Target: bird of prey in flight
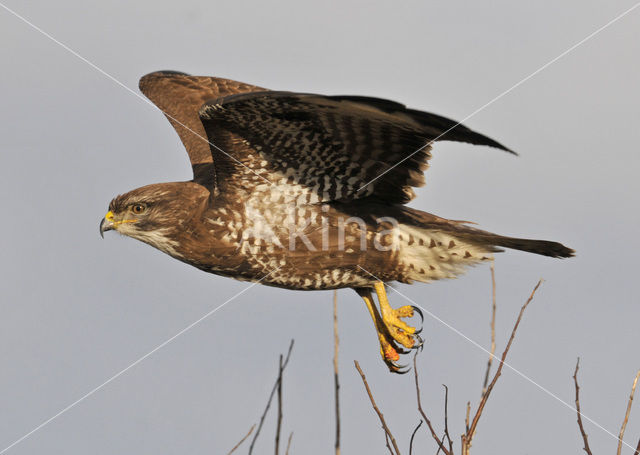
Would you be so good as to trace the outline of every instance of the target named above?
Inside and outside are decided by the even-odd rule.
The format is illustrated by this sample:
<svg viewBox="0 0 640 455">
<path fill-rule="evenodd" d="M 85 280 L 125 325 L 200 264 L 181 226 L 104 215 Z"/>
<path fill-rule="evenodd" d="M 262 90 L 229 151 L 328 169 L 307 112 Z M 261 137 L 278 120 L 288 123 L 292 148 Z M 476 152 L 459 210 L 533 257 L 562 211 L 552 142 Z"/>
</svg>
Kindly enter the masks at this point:
<svg viewBox="0 0 640 455">
<path fill-rule="evenodd" d="M 510 248 L 558 258 L 573 256 L 574 251 L 556 242 L 505 237 L 472 227 L 465 222 L 446 219 L 406 206 L 415 195 L 411 187 L 423 186 L 433 141 L 446 140 L 488 146 L 514 153 L 499 143 L 449 119 L 434 114 L 413 110 L 389 100 L 356 96 L 330 96 L 269 90 L 227 79 L 189 75 L 172 71 L 158 71 L 140 78 L 140 90 L 165 114 L 185 146 L 194 172 L 192 181 L 146 185 L 114 198 L 100 226 L 100 234 L 112 230 L 141 241 L 203 271 L 243 280 L 294 290 L 319 290 L 352 288 L 364 299 L 377 331 L 382 358 L 391 371 L 400 372 L 399 355 L 422 344 L 416 329 L 402 320 L 413 316 L 416 308 L 407 305 L 394 310 L 387 301 L 385 283 L 425 282 L 458 276 L 468 266 L 493 259 L 492 254 Z M 376 292 L 380 309 L 375 304 L 371 293 Z"/>
</svg>

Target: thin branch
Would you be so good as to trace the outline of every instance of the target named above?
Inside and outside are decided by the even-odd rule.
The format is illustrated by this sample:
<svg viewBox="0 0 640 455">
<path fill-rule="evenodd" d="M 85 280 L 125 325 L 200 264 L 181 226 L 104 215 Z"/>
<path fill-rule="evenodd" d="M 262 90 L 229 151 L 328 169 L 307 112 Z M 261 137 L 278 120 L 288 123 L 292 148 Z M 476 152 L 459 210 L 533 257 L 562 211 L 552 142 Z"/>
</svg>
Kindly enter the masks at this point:
<svg viewBox="0 0 640 455">
<path fill-rule="evenodd" d="M 449 450 L 453 454 L 453 443 L 450 436 L 448 426 L 448 387 L 443 384 L 443 386 L 445 389 L 444 412 L 444 432 L 443 441 L 445 436 L 448 440 Z"/>
<path fill-rule="evenodd" d="M 275 440 L 275 455 L 279 455 L 279 446 L 281 429 L 282 421 L 282 387 L 283 361 L 283 357 L 284 356 L 280 355 L 279 360 L 279 372 L 277 384 L 277 402 L 278 406 L 277 411 L 277 422 Z"/>
<path fill-rule="evenodd" d="M 465 433 L 461 435 L 461 447 L 462 455 L 468 455 L 470 448 L 471 441 L 469 440 L 467 444 L 468 435 L 470 431 L 470 416 L 471 408 L 470 401 L 467 401 L 466 407 L 465 422 Z M 469 438 L 472 439 L 473 435 Z"/>
<path fill-rule="evenodd" d="M 421 400 L 421 394 L 419 385 L 417 365 L 416 364 L 416 360 L 418 353 L 416 350 L 413 361 L 414 365 L 413 366 L 416 391 L 418 408 L 419 411 L 427 425 L 431 433 L 433 439 L 435 440 L 439 447 L 446 455 L 453 455 L 444 445 L 442 441 L 438 436 L 435 431 L 430 420 L 426 415 L 422 407 Z"/>
<path fill-rule="evenodd" d="M 501 374 L 505 361 L 514 339 L 521 320 L 526 309 L 533 299 L 535 294 L 543 280 L 539 280 L 527 300 L 521 308 L 518 316 L 513 328 L 506 347 L 499 362 L 499 365 L 494 376 L 482 397 L 479 404 L 468 431 L 463 438 L 464 443 L 467 447 L 466 451 L 468 454 L 468 449 L 475 434 L 476 428 L 488 399 L 497 381 Z M 465 449 L 463 447 L 463 453 L 465 453 Z"/>
<path fill-rule="evenodd" d="M 289 436 L 286 450 L 285 455 L 289 455 L 289 451 L 291 444 L 293 433 L 292 431 Z"/>
<path fill-rule="evenodd" d="M 229 451 L 227 455 L 231 455 L 250 435 L 253 431 L 255 427 L 255 423 L 250 429 L 246 435 Z"/>
<path fill-rule="evenodd" d="M 630 413 L 635 391 L 639 377 L 640 377 L 640 372 L 639 370 L 635 377 L 631 390 L 626 411 L 625 415 L 618 438 L 619 442 L 618 441 L 617 455 L 621 454 L 623 439 Z"/>
<path fill-rule="evenodd" d="M 393 450 L 389 442 L 389 437 L 387 433 L 385 431 L 385 441 L 386 447 L 391 455 L 395 455 L 394 454 Z"/>
<path fill-rule="evenodd" d="M 382 413 L 377 406 L 374 399 L 367 381 L 365 376 L 357 360 L 354 362 L 355 366 L 361 377 L 372 405 L 379 418 L 386 435 L 391 441 L 393 445 L 396 455 L 401 455 L 397 445 L 396 441 L 388 427 Z"/>
<path fill-rule="evenodd" d="M 491 339 L 490 354 L 488 359 L 482 391 L 482 397 L 486 394 L 487 390 L 487 386 L 489 381 L 489 377 L 496 348 L 495 335 L 496 309 L 497 311 L 496 300 L 496 291 L 495 270 L 493 262 L 491 266 L 492 296 L 492 310 L 490 326 L 491 330 Z"/>
<path fill-rule="evenodd" d="M 338 322 L 337 303 L 337 290 L 334 290 L 333 303 L 333 320 L 334 342 L 334 355 L 333 364 L 334 368 L 335 412 L 336 419 L 335 442 L 335 455 L 340 455 L 340 418 L 339 395 L 339 364 L 338 360 L 339 350 Z"/>
<path fill-rule="evenodd" d="M 640 453 L 640 440 L 639 440 L 636 448 L 633 455 L 639 455 Z"/>
<path fill-rule="evenodd" d="M 470 411 L 471 407 L 470 405 L 470 401 L 468 401 L 466 406 L 465 425 L 465 432 L 467 433 L 469 432 L 470 418 Z"/>
<path fill-rule="evenodd" d="M 413 432 L 411 436 L 410 441 L 409 455 L 412 455 L 413 448 L 413 444 L 414 438 L 418 430 L 421 426 L 423 424 L 423 420 L 420 420 L 419 424 L 416 427 Z"/>
<path fill-rule="evenodd" d="M 581 435 L 583 439 L 584 445 L 583 450 L 589 455 L 593 455 L 590 448 L 588 441 L 588 437 L 586 432 L 583 426 L 581 410 L 580 411 L 579 391 L 580 389 L 578 383 L 577 376 L 579 369 L 579 358 L 578 358 L 573 376 L 575 388 L 575 402 L 577 414 L 577 420 Z"/>
<path fill-rule="evenodd" d="M 281 381 L 282 377 L 281 373 L 283 372 L 287 365 L 289 361 L 293 346 L 294 346 L 294 340 L 292 339 L 289 346 L 286 358 L 280 370 L 280 373 L 273 387 L 271 392 L 266 406 L 261 417 L 258 427 L 255 433 L 250 446 L 248 454 L 251 455 L 255 444 L 264 423 L 266 416 L 271 404 L 273 398 Z"/>
</svg>

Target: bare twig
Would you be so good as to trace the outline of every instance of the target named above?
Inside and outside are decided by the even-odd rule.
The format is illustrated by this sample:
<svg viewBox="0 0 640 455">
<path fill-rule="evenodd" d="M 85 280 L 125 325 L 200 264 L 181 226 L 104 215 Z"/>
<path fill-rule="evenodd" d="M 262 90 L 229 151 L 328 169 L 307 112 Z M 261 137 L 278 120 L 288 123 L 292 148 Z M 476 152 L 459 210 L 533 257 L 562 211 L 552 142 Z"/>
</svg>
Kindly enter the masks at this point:
<svg viewBox="0 0 640 455">
<path fill-rule="evenodd" d="M 639 455 L 640 453 L 640 440 L 639 440 L 636 448 L 633 455 Z"/>
<path fill-rule="evenodd" d="M 481 399 L 470 426 L 465 435 L 462 436 L 462 451 L 463 455 L 467 455 L 473 438 L 475 434 L 476 428 L 488 399 L 497 381 L 501 374 L 505 361 L 514 339 L 521 320 L 526 309 L 534 297 L 536 292 L 543 281 L 539 280 L 527 300 L 521 308 L 513 328 L 506 347 L 499 362 L 499 365 L 491 381 Z"/>
<path fill-rule="evenodd" d="M 292 339 L 289 346 L 286 358 L 279 370 L 279 374 L 270 394 L 267 404 L 264 410 L 259 423 L 256 431 L 253 437 L 249 450 L 249 455 L 252 454 L 253 449 L 262 427 L 273 398 L 278 388 L 282 378 L 282 373 L 286 367 L 289 361 L 293 346 L 294 346 L 294 340 Z"/>
<path fill-rule="evenodd" d="M 496 312 L 497 308 L 496 303 L 496 291 L 495 270 L 493 262 L 491 266 L 492 296 L 492 310 L 490 326 L 491 330 L 491 339 L 490 354 L 488 359 L 482 391 L 482 396 L 484 396 L 487 391 L 487 387 L 489 380 L 490 371 L 491 369 L 496 347 L 495 336 L 495 332 Z"/>
<path fill-rule="evenodd" d="M 385 431 L 385 441 L 386 447 L 391 455 L 395 455 L 394 454 L 393 450 L 389 442 L 389 437 L 387 433 Z"/>
<path fill-rule="evenodd" d="M 338 322 L 337 303 L 337 290 L 334 290 L 333 303 L 333 320 L 334 342 L 334 357 L 333 361 L 334 371 L 335 409 L 336 422 L 335 439 L 335 455 L 340 455 L 340 419 L 339 396 L 339 364 L 338 360 L 339 350 Z"/>
<path fill-rule="evenodd" d="M 466 406 L 465 425 L 465 432 L 467 433 L 469 432 L 470 418 L 470 411 L 471 407 L 470 405 L 470 401 L 468 401 Z"/>
<path fill-rule="evenodd" d="M 618 441 L 617 455 L 620 455 L 621 453 L 623 443 L 623 439 L 630 413 L 635 391 L 639 377 L 640 377 L 640 371 L 638 371 L 633 382 L 629 398 L 625 415 L 621 428 L 619 435 Z"/>
<path fill-rule="evenodd" d="M 281 429 L 282 419 L 282 385 L 283 361 L 283 357 L 284 356 L 280 355 L 279 360 L 279 372 L 277 384 L 277 402 L 278 406 L 277 415 L 277 422 L 275 440 L 275 455 L 279 455 L 279 446 Z"/>
<path fill-rule="evenodd" d="M 579 357 L 576 363 L 575 371 L 573 376 L 575 388 L 575 402 L 577 414 L 577 421 L 584 444 L 583 450 L 589 455 L 593 455 L 590 448 L 588 441 L 588 437 L 586 432 L 583 426 L 581 410 L 580 411 L 579 391 L 580 389 L 578 383 L 577 376 L 579 369 Z"/>
<path fill-rule="evenodd" d="M 449 448 L 449 452 L 453 454 L 453 443 L 450 436 L 448 426 L 448 388 L 444 383 L 443 386 L 445 389 L 444 412 L 444 432 L 443 441 L 445 436 L 448 442 Z"/>
<path fill-rule="evenodd" d="M 253 431 L 255 427 L 255 423 L 249 430 L 247 434 L 229 451 L 227 455 L 231 455 L 250 435 Z"/>
<path fill-rule="evenodd" d="M 444 383 L 443 386 L 445 388 L 444 411 L 444 431 L 441 440 L 443 445 L 438 447 L 436 455 L 439 455 L 444 447 L 445 437 L 448 444 L 450 453 L 453 454 L 453 443 L 450 437 L 448 426 L 448 388 Z"/>
<path fill-rule="evenodd" d="M 418 430 L 421 426 L 423 424 L 423 420 L 420 420 L 419 424 L 416 427 L 413 432 L 411 436 L 410 441 L 409 455 L 412 455 L 413 448 L 413 444 L 414 438 Z"/>
<path fill-rule="evenodd" d="M 452 455 L 450 451 L 445 447 L 440 437 L 436 433 L 430 420 L 426 415 L 422 407 L 421 402 L 421 396 L 418 377 L 418 372 L 416 362 L 418 351 L 416 351 L 413 361 L 414 365 L 414 375 L 416 391 L 418 408 L 419 411 L 427 425 L 431 433 L 433 439 L 435 440 L 439 447 L 446 455 Z"/>
<path fill-rule="evenodd" d="M 289 436 L 286 450 L 285 455 L 289 455 L 289 451 L 291 444 L 293 433 L 292 431 Z"/>
<path fill-rule="evenodd" d="M 377 406 L 374 399 L 367 381 L 365 376 L 357 360 L 354 362 L 355 366 L 361 377 L 366 390 L 370 400 L 373 408 L 377 414 L 387 437 L 390 439 L 396 454 L 401 455 L 397 445 L 396 441 L 388 427 L 382 413 Z"/>
</svg>

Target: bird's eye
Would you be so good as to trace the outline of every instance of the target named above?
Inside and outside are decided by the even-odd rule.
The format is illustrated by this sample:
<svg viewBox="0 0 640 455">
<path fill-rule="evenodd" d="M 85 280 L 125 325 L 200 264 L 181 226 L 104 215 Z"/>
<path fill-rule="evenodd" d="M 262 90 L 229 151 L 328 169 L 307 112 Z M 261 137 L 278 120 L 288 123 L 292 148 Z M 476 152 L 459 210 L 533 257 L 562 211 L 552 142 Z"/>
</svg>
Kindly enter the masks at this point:
<svg viewBox="0 0 640 455">
<path fill-rule="evenodd" d="M 131 208 L 132 212 L 136 214 L 142 214 L 146 209 L 146 207 L 142 204 L 134 204 Z"/>
</svg>

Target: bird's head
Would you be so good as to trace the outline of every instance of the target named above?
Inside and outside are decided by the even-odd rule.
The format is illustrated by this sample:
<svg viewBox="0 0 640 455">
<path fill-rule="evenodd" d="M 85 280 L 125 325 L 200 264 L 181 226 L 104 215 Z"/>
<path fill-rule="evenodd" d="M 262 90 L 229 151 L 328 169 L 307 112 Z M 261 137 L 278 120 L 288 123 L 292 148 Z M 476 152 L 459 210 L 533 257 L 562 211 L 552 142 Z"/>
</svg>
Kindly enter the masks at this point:
<svg viewBox="0 0 640 455">
<path fill-rule="evenodd" d="M 116 197 L 109 203 L 109 210 L 100 223 L 100 233 L 102 237 L 106 231 L 115 230 L 121 234 L 140 240 L 166 252 L 171 253 L 173 240 L 178 233 L 188 228 L 189 221 L 202 212 L 209 196 L 209 191 L 200 185 L 190 182 L 177 182 L 156 184 L 145 186 Z"/>
</svg>

